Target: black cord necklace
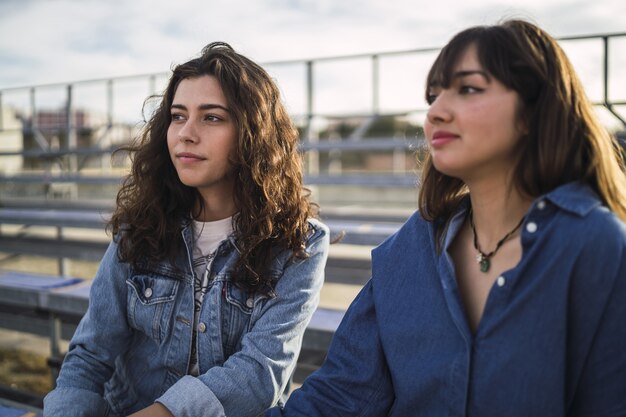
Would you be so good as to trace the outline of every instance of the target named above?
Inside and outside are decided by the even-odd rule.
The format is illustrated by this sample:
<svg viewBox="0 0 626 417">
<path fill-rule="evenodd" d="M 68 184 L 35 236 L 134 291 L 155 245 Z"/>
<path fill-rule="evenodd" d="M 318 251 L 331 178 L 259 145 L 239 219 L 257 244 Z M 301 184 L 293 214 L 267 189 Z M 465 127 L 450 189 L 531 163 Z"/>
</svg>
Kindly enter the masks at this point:
<svg viewBox="0 0 626 417">
<path fill-rule="evenodd" d="M 476 259 L 477 263 L 479 263 L 481 272 L 488 273 L 491 263 L 490 259 L 509 238 L 519 229 L 523 222 L 526 216 L 523 216 L 519 223 L 508 233 L 500 240 L 498 241 L 494 250 L 489 253 L 485 254 L 480 248 L 475 227 L 473 220 L 473 212 L 470 207 L 469 214 L 469 220 L 470 224 L 473 234 L 473 241 L 474 247 L 478 252 Z"/>
</svg>

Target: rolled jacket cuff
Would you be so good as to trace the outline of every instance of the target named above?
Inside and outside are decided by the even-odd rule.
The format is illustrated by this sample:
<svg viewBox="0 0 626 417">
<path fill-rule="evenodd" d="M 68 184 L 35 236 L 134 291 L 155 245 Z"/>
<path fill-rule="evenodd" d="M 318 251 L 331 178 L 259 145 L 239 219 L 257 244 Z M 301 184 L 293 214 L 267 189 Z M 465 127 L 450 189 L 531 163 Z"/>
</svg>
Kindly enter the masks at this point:
<svg viewBox="0 0 626 417">
<path fill-rule="evenodd" d="M 160 397 L 155 401 L 165 406 L 175 417 L 191 417 L 200 415 L 218 417 L 226 417 L 224 409 L 220 401 L 210 389 L 202 382 L 198 378 L 187 375 L 182 378 L 172 386 Z"/>
</svg>

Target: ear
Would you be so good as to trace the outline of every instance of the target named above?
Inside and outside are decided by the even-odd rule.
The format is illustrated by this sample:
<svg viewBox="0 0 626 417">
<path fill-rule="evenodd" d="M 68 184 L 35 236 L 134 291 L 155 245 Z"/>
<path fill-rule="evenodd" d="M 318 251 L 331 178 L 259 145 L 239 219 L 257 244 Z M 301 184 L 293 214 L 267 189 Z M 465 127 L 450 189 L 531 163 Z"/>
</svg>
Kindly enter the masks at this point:
<svg viewBox="0 0 626 417">
<path fill-rule="evenodd" d="M 529 132 L 528 124 L 526 118 L 521 116 L 518 122 L 518 130 L 520 134 L 520 136 L 527 136 Z"/>
</svg>

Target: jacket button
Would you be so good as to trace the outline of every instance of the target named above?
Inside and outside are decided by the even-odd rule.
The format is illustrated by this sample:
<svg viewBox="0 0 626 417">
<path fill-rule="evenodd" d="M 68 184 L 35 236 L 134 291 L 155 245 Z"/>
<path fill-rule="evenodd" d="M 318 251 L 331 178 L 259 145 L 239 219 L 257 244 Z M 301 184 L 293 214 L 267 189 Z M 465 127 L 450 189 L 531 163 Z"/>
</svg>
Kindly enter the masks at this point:
<svg viewBox="0 0 626 417">
<path fill-rule="evenodd" d="M 251 297 L 247 299 L 246 303 L 247 307 L 252 308 L 254 305 L 254 299 Z"/>
<path fill-rule="evenodd" d="M 200 322 L 197 327 L 197 330 L 202 333 L 204 333 L 205 332 L 207 328 L 205 323 L 201 322 Z"/>
<path fill-rule="evenodd" d="M 151 288 L 146 288 L 144 291 L 144 295 L 146 298 L 150 298 L 152 296 L 153 292 Z"/>
</svg>

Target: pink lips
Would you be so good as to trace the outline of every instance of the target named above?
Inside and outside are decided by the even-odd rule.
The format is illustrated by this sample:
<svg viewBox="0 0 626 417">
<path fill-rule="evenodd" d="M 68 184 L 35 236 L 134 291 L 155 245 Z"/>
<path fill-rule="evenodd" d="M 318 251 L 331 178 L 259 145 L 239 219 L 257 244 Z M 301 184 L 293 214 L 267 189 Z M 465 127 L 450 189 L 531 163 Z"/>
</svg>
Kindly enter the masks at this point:
<svg viewBox="0 0 626 417">
<path fill-rule="evenodd" d="M 205 158 L 199 155 L 187 152 L 180 152 L 182 153 L 177 153 L 176 156 L 181 162 L 185 163 L 189 163 L 201 161 L 205 159 Z"/>
<path fill-rule="evenodd" d="M 454 140 L 459 138 L 459 135 L 454 134 L 450 132 L 444 131 L 437 131 L 433 133 L 431 141 L 431 146 L 437 148 L 435 147 L 440 147 Z"/>
</svg>

